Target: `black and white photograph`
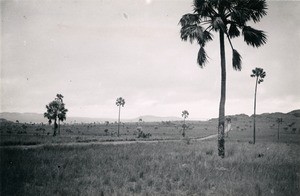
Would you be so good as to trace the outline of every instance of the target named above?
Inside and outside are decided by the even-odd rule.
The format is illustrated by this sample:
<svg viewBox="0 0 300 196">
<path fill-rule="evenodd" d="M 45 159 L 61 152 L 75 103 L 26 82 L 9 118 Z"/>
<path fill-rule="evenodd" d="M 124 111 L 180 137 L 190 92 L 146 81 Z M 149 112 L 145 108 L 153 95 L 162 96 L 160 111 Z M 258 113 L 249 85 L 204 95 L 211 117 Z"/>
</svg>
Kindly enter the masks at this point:
<svg viewBox="0 0 300 196">
<path fill-rule="evenodd" d="M 300 0 L 0 0 L 0 145 L 0 196 L 7 196 L 127 196 L 185 195 L 196 196 L 297 196 L 300 192 L 300 10 Z"/>
</svg>

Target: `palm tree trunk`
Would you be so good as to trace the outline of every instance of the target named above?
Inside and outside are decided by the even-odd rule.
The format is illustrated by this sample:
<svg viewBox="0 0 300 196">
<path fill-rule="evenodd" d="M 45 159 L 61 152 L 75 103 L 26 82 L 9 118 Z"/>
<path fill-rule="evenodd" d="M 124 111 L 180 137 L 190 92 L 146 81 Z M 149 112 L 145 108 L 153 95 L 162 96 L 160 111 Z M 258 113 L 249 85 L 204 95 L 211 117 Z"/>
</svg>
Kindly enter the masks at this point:
<svg viewBox="0 0 300 196">
<path fill-rule="evenodd" d="M 119 138 L 119 134 L 120 122 L 120 107 L 122 106 L 119 106 L 119 110 L 118 121 L 118 136 Z"/>
<path fill-rule="evenodd" d="M 58 127 L 57 123 L 57 119 L 55 117 L 54 122 L 54 131 L 53 136 L 56 136 L 57 127 Z"/>
<path fill-rule="evenodd" d="M 60 135 L 60 120 L 58 118 L 58 135 Z"/>
<path fill-rule="evenodd" d="M 254 96 L 254 108 L 253 123 L 253 144 L 255 144 L 256 129 L 256 120 L 255 122 L 256 114 L 256 99 L 257 89 L 258 77 L 256 77 L 255 93 Z"/>
<path fill-rule="evenodd" d="M 185 137 L 185 131 L 186 127 L 185 122 L 185 118 L 184 118 L 183 131 L 183 135 L 182 133 L 183 137 Z"/>
<path fill-rule="evenodd" d="M 279 129 L 280 123 L 278 123 L 278 131 L 277 136 L 279 142 Z"/>
<path fill-rule="evenodd" d="M 224 33 L 221 29 L 219 33 L 220 35 L 220 46 L 221 66 L 221 95 L 219 109 L 219 113 L 218 132 L 218 155 L 224 158 L 225 154 L 225 143 L 224 136 L 225 114 L 225 110 L 226 90 L 226 67 L 225 54 L 224 37 Z"/>
</svg>

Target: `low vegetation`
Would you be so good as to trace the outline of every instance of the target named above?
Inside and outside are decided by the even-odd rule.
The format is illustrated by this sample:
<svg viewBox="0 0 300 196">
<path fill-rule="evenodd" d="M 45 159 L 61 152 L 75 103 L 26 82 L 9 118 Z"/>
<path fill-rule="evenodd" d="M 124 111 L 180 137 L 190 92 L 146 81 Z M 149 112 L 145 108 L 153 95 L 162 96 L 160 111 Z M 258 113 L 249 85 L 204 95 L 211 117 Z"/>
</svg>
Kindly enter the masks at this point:
<svg viewBox="0 0 300 196">
<path fill-rule="evenodd" d="M 280 141 L 277 137 L 278 129 L 276 120 L 279 115 L 258 115 L 256 120 L 257 128 L 256 145 L 251 145 L 253 124 L 252 118 L 245 115 L 228 116 L 231 120 L 232 130 L 226 139 L 225 158 L 219 158 L 216 146 L 217 140 L 203 141 L 195 141 L 194 139 L 216 134 L 215 129 L 219 123 L 216 118 L 208 121 L 187 121 L 187 137 L 183 138 L 181 132 L 182 121 L 174 122 L 152 122 L 122 123 L 120 127 L 120 137 L 117 137 L 118 123 L 93 123 L 61 124 L 61 135 L 52 137 L 53 127 L 46 124 L 12 122 L 2 121 L 0 125 L 0 153 L 1 158 L 0 163 L 1 190 L 0 195 L 191 195 L 195 194 L 206 195 L 295 195 L 299 192 L 300 160 L 298 153 L 300 149 L 300 120 L 296 117 L 280 115 L 282 119 L 282 125 L 279 129 L 280 133 Z M 113 145 L 108 142 L 101 144 L 101 142 L 108 141 L 172 140 L 177 138 L 177 141 L 150 143 L 136 143 Z"/>
<path fill-rule="evenodd" d="M 204 141 L 202 142 L 193 142 L 188 145 L 183 142 L 175 142 L 152 144 L 100 145 L 59 147 L 47 146 L 37 149 L 19 149 L 1 148 L 1 195 L 134 195 L 208 195 L 212 194 L 219 195 L 295 195 L 299 194 L 300 159 L 298 155 L 300 148 L 299 144 L 273 143 L 258 143 L 254 146 L 244 142 L 237 142 L 231 141 L 226 144 L 226 155 L 224 160 L 217 156 L 215 145 L 216 141 Z"/>
</svg>

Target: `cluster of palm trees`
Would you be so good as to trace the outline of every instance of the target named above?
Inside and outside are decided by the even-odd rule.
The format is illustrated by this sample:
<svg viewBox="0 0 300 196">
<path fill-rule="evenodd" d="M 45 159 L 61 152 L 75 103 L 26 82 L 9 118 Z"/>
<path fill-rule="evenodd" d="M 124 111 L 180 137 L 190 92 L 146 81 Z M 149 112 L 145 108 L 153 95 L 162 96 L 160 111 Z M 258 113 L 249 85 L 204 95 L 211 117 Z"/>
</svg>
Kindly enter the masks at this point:
<svg viewBox="0 0 300 196">
<path fill-rule="evenodd" d="M 59 94 L 57 94 L 55 99 L 52 101 L 47 105 L 46 106 L 47 111 L 44 113 L 44 117 L 48 119 L 49 124 L 52 124 L 52 121 L 54 121 L 54 129 L 53 136 L 56 136 L 57 132 L 57 128 L 58 130 L 58 134 L 60 134 L 60 121 L 62 121 L 66 120 L 66 113 L 69 111 L 65 108 L 65 104 L 63 102 L 63 95 Z M 119 138 L 120 122 L 120 118 L 121 106 L 124 107 L 125 103 L 125 99 L 121 97 L 120 97 L 116 99 L 116 104 L 119 108 L 118 123 L 118 136 Z"/>
<path fill-rule="evenodd" d="M 197 42 L 200 46 L 197 59 L 197 62 L 202 69 L 208 61 L 207 60 L 208 56 L 204 48 L 208 42 L 213 40 L 213 36 L 212 32 L 216 32 L 219 34 L 221 69 L 221 95 L 219 107 L 218 138 L 218 155 L 223 158 L 225 155 L 225 142 L 224 138 L 225 118 L 226 83 L 226 71 L 225 48 L 225 38 L 227 39 L 232 51 L 232 63 L 233 69 L 240 71 L 242 68 L 241 56 L 234 47 L 231 39 L 238 37 L 243 35 L 245 43 L 254 47 L 259 47 L 265 44 L 267 40 L 265 32 L 253 28 L 246 23 L 251 22 L 258 23 L 261 18 L 267 14 L 267 7 L 266 0 L 194 0 L 193 7 L 195 12 L 183 15 L 179 22 L 181 26 L 180 34 L 183 41 Z"/>
</svg>

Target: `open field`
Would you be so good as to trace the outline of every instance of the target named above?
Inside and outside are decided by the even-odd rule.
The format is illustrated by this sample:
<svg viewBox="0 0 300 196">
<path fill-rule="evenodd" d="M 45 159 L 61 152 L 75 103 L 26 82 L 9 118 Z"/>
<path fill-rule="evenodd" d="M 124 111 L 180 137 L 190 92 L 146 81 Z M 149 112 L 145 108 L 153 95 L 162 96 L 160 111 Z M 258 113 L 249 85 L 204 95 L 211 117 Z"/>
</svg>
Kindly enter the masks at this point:
<svg viewBox="0 0 300 196">
<path fill-rule="evenodd" d="M 257 118 L 257 141 L 255 145 L 249 143 L 252 139 L 252 119 L 244 115 L 232 116 L 232 129 L 226 139 L 225 147 L 226 153 L 224 160 L 217 156 L 217 140 L 197 141 L 182 138 L 181 131 L 181 122 L 127 123 L 121 126 L 120 137 L 116 136 L 117 124 L 65 124 L 61 126 L 61 136 L 52 137 L 52 127 L 48 125 L 15 123 L 7 122 L 1 123 L 1 163 L 0 167 L 1 185 L 1 195 L 297 195 L 300 190 L 300 159 L 299 155 L 300 145 L 299 118 L 294 117 L 284 118 L 284 122 L 280 127 L 280 139 L 277 141 L 277 126 L 275 118 L 263 117 Z M 213 119 L 209 121 L 188 121 L 187 138 L 201 138 L 216 133 L 217 120 Z M 149 140 L 160 140 L 158 143 L 139 143 L 116 145 L 100 145 L 104 141 L 127 141 Z M 10 148 L 17 145 L 35 145 L 44 144 L 39 148 Z M 139 138 L 137 129 L 141 128 L 144 133 L 151 133 L 148 138 Z M 178 139 L 178 142 L 163 142 L 162 140 Z M 68 143 L 72 145 L 53 145 Z"/>
<path fill-rule="evenodd" d="M 115 123 L 104 124 L 106 123 L 91 123 L 69 124 L 61 124 L 61 134 L 57 137 L 52 137 L 54 127 L 46 124 L 28 123 L 15 123 L 7 121 L 0 124 L 0 133 L 1 137 L 0 142 L 0 146 L 21 145 L 49 144 L 53 143 L 84 142 L 119 141 L 159 140 L 167 140 L 182 139 L 182 126 L 183 122 L 179 121 L 146 122 L 130 123 L 123 123 L 120 127 L 120 137 L 117 137 L 117 129 L 118 125 Z M 245 115 L 236 115 L 231 117 L 232 123 L 232 131 L 228 134 L 233 138 L 240 141 L 248 141 L 252 140 L 253 123 L 253 119 Z M 277 131 L 278 129 L 276 121 L 277 116 L 257 116 L 257 141 L 277 141 Z M 188 129 L 187 127 L 186 134 L 188 138 L 202 138 L 213 134 L 217 134 L 217 119 L 212 119 L 208 121 L 187 121 Z M 284 139 L 297 140 L 297 136 L 300 135 L 300 117 L 289 116 L 285 115 L 279 130 L 280 134 L 280 138 Z M 144 135 L 140 135 L 141 131 Z"/>
<path fill-rule="evenodd" d="M 57 147 L 47 146 L 41 149 L 17 149 L 1 148 L 1 195 L 136 195 L 268 195 L 297 195 L 299 191 L 300 169 L 299 144 L 294 144 L 265 142 L 254 145 L 244 142 L 227 141 L 226 146 L 226 156 L 223 160 L 216 155 L 216 141 L 203 141 L 201 142 L 193 142 L 188 145 L 184 142 L 175 142 L 152 144 L 104 145 Z"/>
</svg>

